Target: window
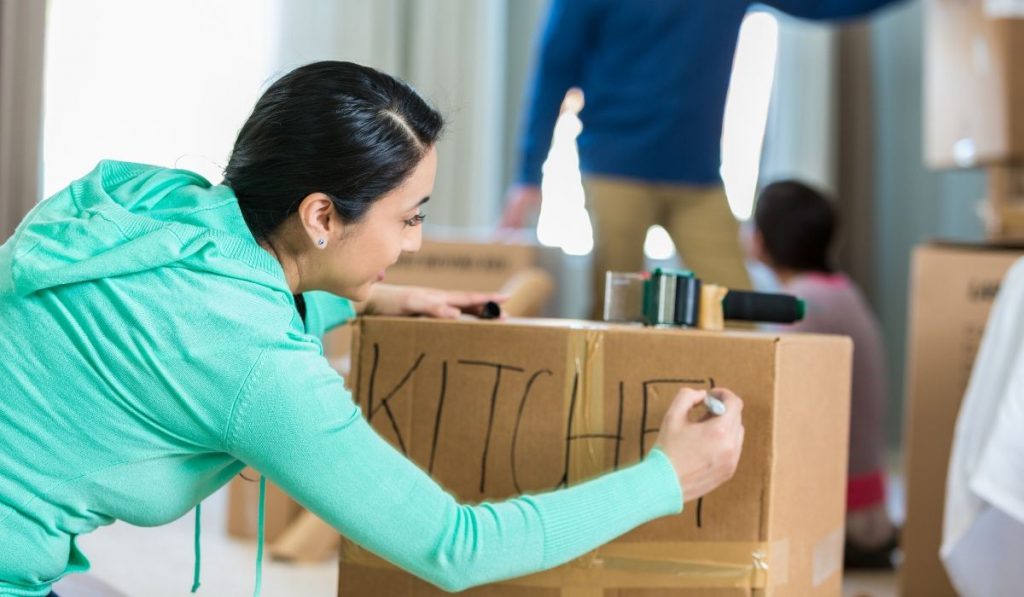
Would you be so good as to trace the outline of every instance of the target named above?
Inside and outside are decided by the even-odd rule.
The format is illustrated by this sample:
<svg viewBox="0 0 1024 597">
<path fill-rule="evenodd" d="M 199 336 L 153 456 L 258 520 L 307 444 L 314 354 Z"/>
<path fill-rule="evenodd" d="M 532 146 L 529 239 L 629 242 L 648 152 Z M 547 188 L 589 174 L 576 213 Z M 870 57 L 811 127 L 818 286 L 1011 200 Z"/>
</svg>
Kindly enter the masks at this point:
<svg viewBox="0 0 1024 597">
<path fill-rule="evenodd" d="M 273 78 L 272 65 L 277 52 L 278 8 L 276 0 L 219 0 L 215 2 L 171 0 L 51 0 L 48 12 L 44 109 L 44 196 L 50 196 L 93 168 L 98 161 L 107 158 L 192 169 L 219 182 L 236 135 L 268 81 Z"/>
<path fill-rule="evenodd" d="M 723 121 L 721 178 L 733 213 L 739 220 L 747 220 L 751 215 L 757 187 L 763 143 L 774 77 L 778 43 L 778 22 L 771 13 L 754 11 L 746 16 L 740 31 Z"/>
<path fill-rule="evenodd" d="M 544 245 L 561 247 L 568 255 L 588 255 L 593 247 L 593 237 L 591 224 L 586 209 L 580 171 L 576 140 L 583 127 L 577 115 L 582 110 L 585 99 L 580 89 L 572 89 L 567 93 L 562 106 L 562 112 L 556 123 L 549 155 L 543 166 L 542 185 L 543 200 L 537 228 L 538 240 Z"/>
</svg>

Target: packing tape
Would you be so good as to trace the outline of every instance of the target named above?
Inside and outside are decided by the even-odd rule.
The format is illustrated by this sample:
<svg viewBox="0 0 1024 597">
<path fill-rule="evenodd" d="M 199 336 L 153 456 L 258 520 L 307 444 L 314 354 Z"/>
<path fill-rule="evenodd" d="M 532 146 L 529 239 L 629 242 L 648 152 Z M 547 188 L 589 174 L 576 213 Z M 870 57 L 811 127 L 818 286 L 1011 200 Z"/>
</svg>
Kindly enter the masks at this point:
<svg viewBox="0 0 1024 597">
<path fill-rule="evenodd" d="M 699 328 L 705 330 L 722 330 L 725 326 L 722 302 L 728 293 L 728 289 L 722 286 L 711 284 L 703 284 L 701 288 L 700 305 L 698 323 Z"/>
<path fill-rule="evenodd" d="M 769 585 L 769 570 L 788 562 L 788 542 L 780 541 L 775 543 L 694 541 L 690 542 L 622 542 L 610 543 L 556 568 L 519 578 L 503 581 L 499 584 L 535 588 L 561 588 L 563 597 L 579 597 L 602 594 L 604 589 L 621 588 L 722 588 L 763 589 Z M 399 569 L 346 539 L 342 539 L 341 562 L 358 566 Z"/>
<path fill-rule="evenodd" d="M 843 558 L 844 536 L 844 528 L 840 527 L 828 534 L 815 544 L 812 550 L 812 586 L 817 587 L 837 573 L 841 571 Z"/>
<path fill-rule="evenodd" d="M 566 385 L 563 395 L 564 420 L 568 422 L 572 416 L 571 431 L 573 436 L 582 436 L 604 432 L 604 349 L 603 334 L 593 329 L 571 330 L 568 338 L 566 371 L 575 373 L 566 377 Z M 569 442 L 569 459 L 568 482 L 570 486 L 594 477 L 607 470 L 606 447 L 608 443 L 606 439 L 597 437 L 579 437 Z"/>
</svg>

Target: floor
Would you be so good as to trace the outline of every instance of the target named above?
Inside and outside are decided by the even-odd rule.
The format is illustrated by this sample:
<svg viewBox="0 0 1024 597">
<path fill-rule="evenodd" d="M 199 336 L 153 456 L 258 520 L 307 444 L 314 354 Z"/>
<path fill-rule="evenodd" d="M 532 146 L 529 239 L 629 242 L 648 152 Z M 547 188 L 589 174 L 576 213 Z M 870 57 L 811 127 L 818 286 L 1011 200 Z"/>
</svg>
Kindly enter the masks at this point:
<svg viewBox="0 0 1024 597">
<path fill-rule="evenodd" d="M 93 564 L 90 575 L 116 589 L 125 596 L 176 597 L 189 595 L 192 584 L 194 561 L 194 517 L 190 514 L 171 524 L 154 528 L 139 528 L 118 522 L 79 539 L 79 546 Z M 238 596 L 251 595 L 254 587 L 256 563 L 256 542 L 231 538 L 226 533 L 227 490 L 222 490 L 203 502 L 201 544 L 201 586 L 197 596 Z M 269 597 L 301 595 L 315 597 L 336 595 L 337 565 L 333 560 L 309 566 L 274 562 L 267 558 L 263 563 L 262 596 Z M 103 593 L 72 589 L 62 590 L 58 584 L 54 589 L 63 597 L 107 597 L 108 592 Z"/>
<path fill-rule="evenodd" d="M 81 538 L 79 544 L 91 561 L 93 582 L 100 581 L 122 594 L 117 596 L 76 579 L 76 586 L 55 587 L 62 597 L 175 597 L 189 595 L 193 576 L 194 517 L 189 515 L 172 524 L 156 528 L 140 528 L 118 523 Z M 202 585 L 198 596 L 247 595 L 252 594 L 255 578 L 256 551 L 254 542 L 230 538 L 226 533 L 226 491 L 221 491 L 204 502 L 202 521 Z M 269 597 L 297 595 L 329 597 L 336 594 L 337 567 L 333 560 L 313 565 L 285 564 L 266 559 L 263 567 L 262 595 Z M 843 597 L 893 597 L 897 595 L 895 574 L 846 574 Z M 902 488 L 897 478 L 891 485 L 890 508 L 897 520 L 902 520 Z"/>
</svg>

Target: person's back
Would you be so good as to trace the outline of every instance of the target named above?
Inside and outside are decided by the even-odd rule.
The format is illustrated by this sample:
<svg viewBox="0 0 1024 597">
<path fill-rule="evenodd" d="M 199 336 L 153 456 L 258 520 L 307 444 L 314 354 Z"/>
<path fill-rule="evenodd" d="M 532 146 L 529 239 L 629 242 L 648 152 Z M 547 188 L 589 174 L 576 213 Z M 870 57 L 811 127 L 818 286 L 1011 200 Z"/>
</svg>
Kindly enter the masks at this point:
<svg viewBox="0 0 1024 597">
<path fill-rule="evenodd" d="M 743 19 L 754 2 L 750 0 L 717 0 L 712 3 L 672 0 L 553 0 L 538 44 L 535 73 L 524 126 L 517 183 L 538 185 L 561 101 L 570 87 L 582 88 L 586 103 L 580 117 L 584 127 L 578 140 L 581 170 L 586 174 L 622 177 L 650 182 L 698 185 L 719 184 L 720 148 L 723 115 L 736 45 Z M 768 0 L 762 3 L 805 19 L 837 19 L 863 15 L 893 0 L 836 0 L 825 2 L 801 0 Z"/>
<path fill-rule="evenodd" d="M 748 7 L 747 0 L 723 0 L 715 2 L 666 2 L 661 0 L 628 2 L 565 2 L 563 9 L 573 14 L 561 14 L 555 5 L 542 43 L 553 45 L 550 61 L 566 60 L 565 84 L 537 84 L 533 110 L 557 109 L 568 84 L 582 88 L 586 103 L 580 115 L 584 127 L 578 139 L 581 169 L 586 173 L 664 182 L 704 184 L 719 183 L 719 146 L 726 93 L 739 27 Z M 541 165 L 545 158 L 556 112 L 530 119 L 519 178 L 539 183 Z"/>
<path fill-rule="evenodd" d="M 753 255 L 773 270 L 784 292 L 803 298 L 807 306 L 804 320 L 779 328 L 786 331 L 845 335 L 853 339 L 854 353 L 852 372 L 846 561 L 848 567 L 891 567 L 890 553 L 895 546 L 895 532 L 888 518 L 885 503 L 884 448 L 884 411 L 887 401 L 884 342 L 880 325 L 858 288 L 849 278 L 832 267 L 829 255 L 836 226 L 836 217 L 829 200 L 813 189 L 794 180 L 770 184 L 762 191 L 755 205 Z"/>
</svg>

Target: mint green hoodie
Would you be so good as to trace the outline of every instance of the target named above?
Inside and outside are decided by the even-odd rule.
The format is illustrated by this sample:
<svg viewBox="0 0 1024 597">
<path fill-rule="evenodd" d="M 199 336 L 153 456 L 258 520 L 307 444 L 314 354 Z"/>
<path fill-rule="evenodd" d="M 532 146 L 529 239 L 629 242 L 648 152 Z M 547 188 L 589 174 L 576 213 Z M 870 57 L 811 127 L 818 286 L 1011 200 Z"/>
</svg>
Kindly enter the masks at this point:
<svg viewBox="0 0 1024 597">
<path fill-rule="evenodd" d="M 324 357 L 319 335 L 354 315 L 349 301 L 321 292 L 306 293 L 307 318 L 300 319 L 280 265 L 249 234 L 232 191 L 186 171 L 104 161 L 94 171 L 36 207 L 0 249 L 0 595 L 47 595 L 53 582 L 68 573 L 88 570 L 89 562 L 76 546 L 77 537 L 116 520 L 144 526 L 162 525 L 182 516 L 250 464 L 343 534 L 386 559 L 450 591 L 556 566 L 656 517 L 681 511 L 682 497 L 670 461 L 657 449 L 640 464 L 569 489 L 477 506 L 460 505 L 423 472 L 375 434 Z"/>
</svg>

